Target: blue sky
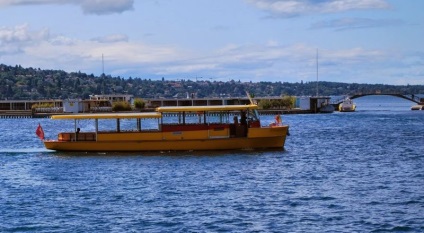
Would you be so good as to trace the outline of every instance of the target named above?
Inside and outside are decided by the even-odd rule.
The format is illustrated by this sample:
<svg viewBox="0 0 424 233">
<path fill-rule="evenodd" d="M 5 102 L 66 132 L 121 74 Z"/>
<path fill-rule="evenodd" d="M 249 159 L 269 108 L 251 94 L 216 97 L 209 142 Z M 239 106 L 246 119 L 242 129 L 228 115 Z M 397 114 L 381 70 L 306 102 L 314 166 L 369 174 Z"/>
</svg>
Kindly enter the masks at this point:
<svg viewBox="0 0 424 233">
<path fill-rule="evenodd" d="M 79 71 L 97 75 L 102 74 L 102 54 L 104 54 L 105 73 L 114 76 L 174 80 L 183 79 L 219 81 L 237 80 L 257 82 L 261 81 L 304 82 L 316 81 L 316 55 L 318 50 L 319 80 L 337 82 L 405 85 L 424 84 L 424 1 L 420 0 L 0 0 L 0 63 L 46 69 L 58 69 L 68 71 Z"/>
</svg>

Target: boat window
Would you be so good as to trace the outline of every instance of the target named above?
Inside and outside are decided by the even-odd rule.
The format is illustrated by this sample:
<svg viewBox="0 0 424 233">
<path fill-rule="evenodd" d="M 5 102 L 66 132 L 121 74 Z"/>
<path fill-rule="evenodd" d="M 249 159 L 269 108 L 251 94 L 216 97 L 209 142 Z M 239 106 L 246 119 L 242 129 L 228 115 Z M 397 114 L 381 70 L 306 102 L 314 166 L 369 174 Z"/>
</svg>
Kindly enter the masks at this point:
<svg viewBox="0 0 424 233">
<path fill-rule="evenodd" d="M 94 119 L 82 119 L 81 120 L 77 120 L 76 125 L 77 128 L 80 128 L 80 131 L 83 132 L 91 132 L 95 131 Z"/>
<path fill-rule="evenodd" d="M 257 121 L 259 120 L 259 115 L 257 110 L 255 109 L 252 111 L 248 111 L 248 115 L 247 116 L 250 120 Z"/>
<path fill-rule="evenodd" d="M 165 124 L 223 124 L 229 124 L 233 123 L 234 116 L 237 116 L 240 120 L 243 111 L 210 111 L 208 112 L 195 112 L 167 113 L 163 113 L 163 119 L 162 123 Z M 257 112 L 253 111 L 247 112 L 244 110 L 245 115 L 248 119 L 245 120 L 251 120 L 258 121 L 258 116 Z"/>
<path fill-rule="evenodd" d="M 205 123 L 204 120 L 204 112 L 187 112 L 186 115 L 186 124 L 201 124 Z"/>
<path fill-rule="evenodd" d="M 148 118 L 144 119 L 141 119 L 141 130 L 159 130 L 159 128 L 158 119 Z"/>
<path fill-rule="evenodd" d="M 181 113 L 163 113 L 162 123 L 165 124 L 182 124 L 183 122 L 183 114 Z"/>
<path fill-rule="evenodd" d="M 207 122 L 210 123 L 226 123 L 226 124 L 230 123 L 230 112 L 208 112 L 207 115 Z M 234 116 L 234 113 L 231 115 Z M 231 119 L 233 119 L 232 117 Z"/>
<path fill-rule="evenodd" d="M 204 113 L 202 112 L 182 112 L 178 113 L 164 113 L 163 116 L 163 124 L 203 124 L 204 122 Z"/>
<path fill-rule="evenodd" d="M 99 119 L 98 122 L 98 131 L 103 132 L 107 132 L 116 131 L 116 119 Z"/>
<path fill-rule="evenodd" d="M 137 121 L 139 119 L 133 118 L 130 119 L 120 119 L 119 122 L 119 131 L 124 132 L 138 131 L 139 130 Z M 115 119 L 99 119 L 98 127 L 98 131 L 103 132 L 116 132 L 117 130 L 117 120 Z M 141 124 L 140 129 L 141 131 L 148 130 L 159 130 L 159 128 L 158 119 L 154 118 L 141 118 L 140 121 Z"/>
<path fill-rule="evenodd" d="M 120 119 L 120 130 L 123 131 L 133 131 L 137 129 L 136 127 L 137 125 L 137 120 L 135 119 Z"/>
</svg>

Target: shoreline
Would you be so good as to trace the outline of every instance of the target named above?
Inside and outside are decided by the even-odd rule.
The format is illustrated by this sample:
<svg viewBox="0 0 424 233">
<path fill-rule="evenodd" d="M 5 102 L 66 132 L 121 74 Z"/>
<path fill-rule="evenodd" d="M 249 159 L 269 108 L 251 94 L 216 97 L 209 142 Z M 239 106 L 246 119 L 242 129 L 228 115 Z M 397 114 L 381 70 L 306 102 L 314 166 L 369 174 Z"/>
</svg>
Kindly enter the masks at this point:
<svg viewBox="0 0 424 233">
<path fill-rule="evenodd" d="M 0 119 L 8 119 L 13 118 L 11 119 L 32 118 L 49 118 L 53 115 L 74 114 L 80 114 L 78 113 L 33 113 L 32 111 L 28 110 L 0 110 Z M 292 109 L 288 110 L 286 109 L 274 109 L 270 110 L 258 110 L 260 116 L 261 115 L 276 115 L 281 114 L 279 115 L 296 114 L 310 114 L 315 113 L 310 110 Z M 153 109 L 147 109 L 143 111 L 142 112 L 152 112 L 155 110 Z M 139 112 L 141 111 L 129 111 L 132 112 Z M 98 113 L 96 112 L 89 112 L 92 113 Z M 115 113 L 113 112 L 108 112 L 111 113 Z"/>
</svg>

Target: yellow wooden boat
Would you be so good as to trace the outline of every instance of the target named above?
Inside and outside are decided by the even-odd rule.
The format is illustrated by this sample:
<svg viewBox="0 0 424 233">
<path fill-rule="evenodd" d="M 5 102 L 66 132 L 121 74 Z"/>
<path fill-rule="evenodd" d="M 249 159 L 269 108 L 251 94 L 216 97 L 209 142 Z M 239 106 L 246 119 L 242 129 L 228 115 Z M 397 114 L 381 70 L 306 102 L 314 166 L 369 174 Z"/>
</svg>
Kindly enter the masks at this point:
<svg viewBox="0 0 424 233">
<path fill-rule="evenodd" d="M 244 105 L 200 106 L 158 107 L 155 112 L 145 113 L 113 113 L 91 114 L 55 115 L 50 118 L 57 120 L 74 120 L 75 126 L 71 132 L 62 132 L 58 134 L 57 140 L 43 140 L 46 148 L 59 151 L 168 151 L 195 150 L 217 150 L 271 148 L 283 148 L 288 130 L 288 125 L 276 124 L 265 127 L 261 127 L 256 104 Z M 81 132 L 76 123 L 83 119 L 89 119 L 94 120 L 94 130 L 90 132 Z M 101 121 L 106 119 L 112 120 L 114 126 L 113 130 L 101 130 Z M 143 121 L 154 122 L 153 127 L 142 128 Z M 124 122 L 127 126 L 131 122 L 135 123 L 133 129 L 128 129 L 121 127 Z"/>
</svg>

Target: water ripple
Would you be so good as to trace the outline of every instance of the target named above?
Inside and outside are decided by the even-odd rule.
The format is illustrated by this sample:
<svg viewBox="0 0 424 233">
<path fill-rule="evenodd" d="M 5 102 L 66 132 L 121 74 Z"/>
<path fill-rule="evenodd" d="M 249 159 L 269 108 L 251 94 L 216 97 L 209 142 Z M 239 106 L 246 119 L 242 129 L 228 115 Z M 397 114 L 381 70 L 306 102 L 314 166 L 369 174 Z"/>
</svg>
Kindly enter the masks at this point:
<svg viewBox="0 0 424 233">
<path fill-rule="evenodd" d="M 53 153 L 40 149 L 40 141 L 34 137 L 34 126 L 39 122 L 31 119 L 19 120 L 23 131 L 12 129 L 16 123 L 13 119 L 1 123 L 8 135 L 0 135 L 0 232 L 7 232 L 252 232 L 424 232 L 424 210 L 424 142 L 424 114 L 407 112 L 374 111 L 359 111 L 351 114 L 336 113 L 331 115 L 291 115 L 284 118 L 292 126 L 285 150 L 257 151 L 128 153 Z M 58 127 L 46 119 L 41 119 L 44 128 Z"/>
</svg>

